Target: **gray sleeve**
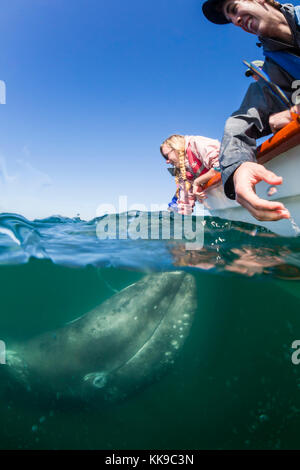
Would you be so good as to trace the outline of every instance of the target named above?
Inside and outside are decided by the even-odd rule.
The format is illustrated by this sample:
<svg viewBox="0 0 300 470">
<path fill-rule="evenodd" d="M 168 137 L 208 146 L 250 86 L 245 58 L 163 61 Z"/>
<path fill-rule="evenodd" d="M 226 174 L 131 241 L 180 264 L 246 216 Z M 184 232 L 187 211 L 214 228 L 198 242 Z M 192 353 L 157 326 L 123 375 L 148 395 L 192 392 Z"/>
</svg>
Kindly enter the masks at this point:
<svg viewBox="0 0 300 470">
<path fill-rule="evenodd" d="M 259 81 L 250 85 L 239 110 L 232 114 L 226 123 L 220 151 L 220 164 L 222 175 L 222 179 L 226 196 L 231 199 L 235 199 L 235 193 L 233 181 L 233 177 L 234 171 L 245 161 L 256 162 L 256 139 L 270 134 L 269 120 L 269 116 L 274 113 L 279 112 L 285 109 L 279 100 L 260 79 Z"/>
</svg>

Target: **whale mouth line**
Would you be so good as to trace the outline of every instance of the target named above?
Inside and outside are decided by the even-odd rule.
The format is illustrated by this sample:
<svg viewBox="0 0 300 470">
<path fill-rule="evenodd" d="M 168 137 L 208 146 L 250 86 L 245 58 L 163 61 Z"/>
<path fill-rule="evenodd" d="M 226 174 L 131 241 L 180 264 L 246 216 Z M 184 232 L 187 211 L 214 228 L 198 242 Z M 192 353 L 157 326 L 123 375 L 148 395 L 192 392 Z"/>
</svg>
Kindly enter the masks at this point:
<svg viewBox="0 0 300 470">
<path fill-rule="evenodd" d="M 167 313 L 163 315 L 159 321 L 148 338 L 144 343 L 131 357 L 115 368 L 108 372 L 108 374 L 116 373 L 116 372 L 124 367 L 132 361 L 133 361 L 136 356 L 144 349 L 146 348 L 161 325 L 167 314 Z M 172 298 L 171 304 L 170 302 L 169 306 L 169 310 L 170 309 L 177 299 L 178 293 Z M 182 274 L 182 272 L 180 271 L 175 271 L 174 274 Z"/>
<path fill-rule="evenodd" d="M 151 340 L 158 329 L 162 322 L 165 317 L 165 315 L 163 315 L 154 329 L 151 334 L 141 347 L 129 358 L 122 363 L 118 365 L 118 366 L 111 370 L 106 372 L 106 380 L 104 384 L 100 387 L 95 384 L 96 374 L 105 374 L 102 372 L 103 373 L 98 372 L 90 373 L 84 376 L 83 380 L 88 382 L 89 378 L 95 377 L 93 381 L 93 386 L 100 389 L 100 388 L 104 388 L 108 381 L 107 376 L 108 376 L 117 372 L 131 362 L 140 352 L 142 350 L 147 347 L 147 346 Z"/>
<path fill-rule="evenodd" d="M 93 372 L 85 375 L 83 379 L 86 383 L 89 379 L 93 379 L 92 383 L 93 387 L 100 389 L 105 388 L 109 381 L 109 375 L 112 375 L 116 373 L 124 367 L 126 367 L 130 362 L 134 360 L 142 350 L 146 348 L 161 325 L 163 321 L 168 313 L 165 313 L 160 319 L 150 335 L 140 348 L 136 350 L 134 354 L 122 363 L 116 367 L 108 371 L 97 372 Z M 172 299 L 169 305 L 169 310 L 175 302 L 178 295 L 178 291 Z M 182 274 L 182 271 L 176 271 L 171 274 Z M 135 284 L 131 284 L 131 285 L 125 288 L 124 290 L 134 285 Z M 99 384 L 97 379 L 99 375 L 100 380 L 101 379 Z M 102 380 L 103 377 L 106 380 Z"/>
<path fill-rule="evenodd" d="M 165 317 L 165 316 L 166 315 L 162 316 L 157 325 L 154 329 L 151 334 L 141 347 L 128 359 L 123 363 L 111 371 L 112 372 L 116 372 L 127 365 L 129 363 L 139 354 L 141 350 L 145 348 L 149 343 L 158 329 L 162 322 Z"/>
</svg>

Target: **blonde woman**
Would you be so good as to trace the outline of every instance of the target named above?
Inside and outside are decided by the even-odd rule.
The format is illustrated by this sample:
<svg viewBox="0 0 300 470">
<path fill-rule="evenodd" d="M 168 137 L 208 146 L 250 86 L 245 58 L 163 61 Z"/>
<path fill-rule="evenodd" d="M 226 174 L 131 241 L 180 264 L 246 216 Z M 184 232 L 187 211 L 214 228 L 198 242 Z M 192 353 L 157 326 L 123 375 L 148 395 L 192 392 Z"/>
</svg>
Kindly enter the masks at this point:
<svg viewBox="0 0 300 470">
<path fill-rule="evenodd" d="M 184 136 L 175 134 L 166 139 L 160 146 L 160 150 L 167 163 L 172 164 L 175 168 L 175 177 L 177 188 L 178 208 L 178 212 L 182 214 L 191 214 L 195 203 L 195 198 L 201 203 L 206 197 L 203 187 L 217 172 L 219 168 L 219 159 L 220 141 L 201 136 Z"/>
</svg>

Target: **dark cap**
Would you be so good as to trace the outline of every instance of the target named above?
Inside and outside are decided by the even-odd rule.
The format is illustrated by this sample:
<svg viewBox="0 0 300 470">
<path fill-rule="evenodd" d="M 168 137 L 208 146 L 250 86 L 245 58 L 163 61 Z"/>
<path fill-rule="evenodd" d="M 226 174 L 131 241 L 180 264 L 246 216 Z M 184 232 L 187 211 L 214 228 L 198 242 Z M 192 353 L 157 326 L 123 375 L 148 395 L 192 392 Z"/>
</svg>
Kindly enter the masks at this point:
<svg viewBox="0 0 300 470">
<path fill-rule="evenodd" d="M 227 24 L 231 22 L 226 19 L 226 18 L 222 11 L 221 6 L 225 1 L 226 0 L 206 0 L 202 6 L 202 10 L 207 19 L 213 23 L 218 24 Z"/>
</svg>

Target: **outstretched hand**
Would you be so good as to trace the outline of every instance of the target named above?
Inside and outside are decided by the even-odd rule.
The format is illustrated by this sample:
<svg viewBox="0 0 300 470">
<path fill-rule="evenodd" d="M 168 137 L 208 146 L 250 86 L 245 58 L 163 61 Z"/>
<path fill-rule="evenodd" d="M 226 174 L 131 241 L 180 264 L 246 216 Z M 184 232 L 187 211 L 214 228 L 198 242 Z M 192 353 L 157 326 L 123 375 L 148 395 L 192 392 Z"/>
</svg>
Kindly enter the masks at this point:
<svg viewBox="0 0 300 470">
<path fill-rule="evenodd" d="M 255 191 L 255 187 L 261 180 L 271 185 L 278 185 L 282 184 L 282 177 L 278 176 L 261 165 L 253 162 L 246 162 L 241 164 L 239 168 L 235 171 L 233 179 L 234 181 L 236 196 L 236 201 L 251 213 L 258 221 L 276 221 L 282 219 L 287 219 L 291 216 L 289 212 L 282 203 L 278 202 L 265 200 L 258 197 Z"/>
</svg>

